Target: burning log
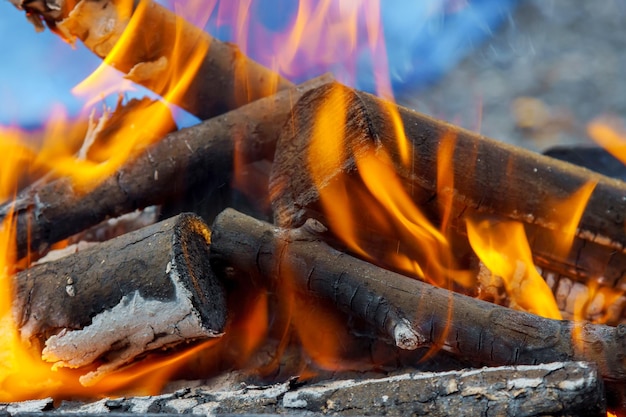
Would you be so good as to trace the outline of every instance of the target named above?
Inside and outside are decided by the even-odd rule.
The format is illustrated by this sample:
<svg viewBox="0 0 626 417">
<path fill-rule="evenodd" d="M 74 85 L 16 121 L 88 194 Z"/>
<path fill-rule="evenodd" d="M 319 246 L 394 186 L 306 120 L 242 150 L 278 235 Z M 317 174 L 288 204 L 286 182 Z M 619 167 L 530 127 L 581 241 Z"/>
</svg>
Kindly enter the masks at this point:
<svg viewBox="0 0 626 417">
<path fill-rule="evenodd" d="M 148 351 L 175 345 L 179 343 L 219 336 L 223 331 L 226 319 L 225 294 L 220 282 L 213 274 L 208 259 L 209 229 L 199 217 L 189 214 L 181 215 L 127 234 L 58 260 L 38 265 L 18 274 L 15 279 L 16 294 L 14 304 L 14 315 L 23 340 L 39 345 L 45 344 L 42 357 L 60 367 L 83 367 L 102 359 L 107 359 L 96 370 L 82 377 L 81 382 L 89 383 L 103 374 L 116 369 Z"/>
<path fill-rule="evenodd" d="M 321 87 L 305 95 L 295 107 L 290 123 L 293 128 L 284 130 L 280 138 L 270 180 L 270 192 L 277 222 L 282 226 L 300 226 L 308 217 L 316 218 L 327 224 L 347 222 L 338 218 L 335 210 L 325 208 L 321 194 L 337 191 L 349 195 L 334 206 L 355 205 L 346 217 L 354 223 L 360 247 L 359 251 L 389 267 L 398 268 L 385 263 L 387 247 L 396 248 L 409 254 L 408 258 L 422 260 L 422 265 L 433 264 L 415 238 L 400 237 L 389 218 L 377 221 L 379 202 L 372 198 L 357 161 L 367 155 L 378 162 L 379 171 L 392 172 L 410 202 L 424 214 L 430 224 L 448 237 L 459 269 L 475 268 L 475 255 L 468 241 L 467 221 L 485 219 L 495 222 L 509 220 L 523 224 L 536 265 L 560 275 L 622 291 L 626 289 L 624 274 L 626 270 L 626 231 L 626 184 L 579 167 L 492 140 L 344 86 L 336 84 Z M 566 225 L 574 203 L 549 205 L 556 200 L 563 201 L 583 188 L 592 191 L 579 223 Z M 568 240 L 567 227 L 575 233 L 571 249 L 559 250 L 559 243 Z M 325 146 L 315 142 L 325 134 L 334 137 Z M 328 132 L 320 133 L 320 126 L 325 122 Z M 477 288 L 475 278 L 466 288 Z M 612 320 L 619 323 L 621 311 Z"/>
<path fill-rule="evenodd" d="M 188 193 L 216 200 L 220 191 L 228 190 L 235 179 L 235 168 L 237 164 L 241 166 L 265 159 L 272 160 L 278 135 L 290 112 L 293 104 L 304 92 L 330 81 L 330 76 L 322 76 L 294 88 L 283 91 L 197 125 L 170 134 L 121 167 L 116 174 L 106 179 L 92 190 L 85 192 L 75 187 L 69 178 L 62 178 L 26 189 L 12 202 L 0 207 L 0 218 L 14 211 L 17 225 L 16 238 L 19 257 L 25 256 L 29 250 L 42 251 L 52 244 L 99 223 L 109 217 L 115 217 L 144 207 L 178 199 Z M 267 183 L 267 175 L 256 180 Z M 214 204 L 216 212 L 220 210 L 219 204 Z"/>
<path fill-rule="evenodd" d="M 127 78 L 148 88 L 204 120 L 271 94 L 278 90 L 289 88 L 292 84 L 274 72 L 248 58 L 234 45 L 219 41 L 162 6 L 152 1 L 133 2 L 116 0 L 81 1 L 71 0 L 9 0 L 28 13 L 30 18 L 39 28 L 43 28 L 42 20 L 53 30 L 70 42 L 80 39 L 95 54 L 105 59 L 108 64 L 127 74 Z M 193 78 L 183 90 L 174 94 L 176 80 L 171 80 L 170 75 L 180 76 L 192 72 Z M 121 48 L 113 49 L 120 39 L 124 42 Z"/>
<path fill-rule="evenodd" d="M 391 338 L 400 348 L 413 349 L 422 346 L 434 346 L 475 363 L 495 365 L 532 364 L 576 360 L 595 362 L 601 375 L 609 381 L 626 381 L 626 367 L 622 359 L 626 343 L 626 328 L 623 324 L 617 327 L 553 320 L 499 306 L 433 286 L 380 268 L 333 249 L 320 239 L 324 227 L 313 219 L 299 229 L 285 230 L 228 209 L 217 217 L 212 227 L 211 256 L 214 267 L 218 270 L 228 267 L 239 269 L 265 280 L 270 287 L 291 287 L 296 293 L 330 301 L 343 311 L 363 319 Z"/>
<path fill-rule="evenodd" d="M 540 416 L 559 415 L 606 416 L 602 384 L 595 368 L 584 362 L 566 362 L 529 366 L 489 368 L 436 373 L 407 373 L 385 378 L 341 380 L 311 384 L 297 384 L 292 381 L 267 386 L 243 385 L 230 389 L 209 384 L 151 397 L 107 399 L 84 405 L 68 404 L 53 410 L 55 415 L 141 415 L 148 412 L 160 415 L 200 414 L 209 415 L 249 415 L 259 413 L 266 415 L 301 414 L 308 412 L 341 415 L 439 416 L 460 415 Z M 5 408 L 13 417 L 28 413 L 29 417 L 44 416 L 44 408 L 50 410 L 53 406 L 52 400 L 11 404 Z"/>
</svg>

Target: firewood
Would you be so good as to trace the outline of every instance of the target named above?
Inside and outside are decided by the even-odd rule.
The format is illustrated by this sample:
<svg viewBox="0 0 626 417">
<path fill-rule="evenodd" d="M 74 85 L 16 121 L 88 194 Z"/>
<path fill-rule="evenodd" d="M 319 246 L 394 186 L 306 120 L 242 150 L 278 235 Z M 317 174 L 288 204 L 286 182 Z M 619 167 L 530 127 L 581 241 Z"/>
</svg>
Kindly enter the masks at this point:
<svg viewBox="0 0 626 417">
<path fill-rule="evenodd" d="M 626 326 L 621 325 L 617 327 L 548 319 L 527 313 L 510 309 L 456 293 L 380 268 L 334 249 L 321 240 L 324 226 L 312 219 L 299 229 L 285 230 L 228 209 L 217 217 L 212 227 L 211 256 L 216 271 L 232 268 L 244 271 L 266 282 L 272 288 L 291 286 L 295 292 L 320 299 L 330 300 L 341 310 L 364 320 L 395 341 L 398 347 L 412 349 L 422 346 L 434 346 L 476 364 L 501 365 L 532 364 L 576 360 L 595 362 L 601 375 L 609 381 L 626 381 L 626 367 L 622 359 L 626 343 Z"/>
<path fill-rule="evenodd" d="M 94 371 L 83 377 L 82 382 L 87 383 L 149 351 L 181 343 L 221 335 L 225 326 L 226 316 L 225 295 L 221 283 L 212 272 L 208 259 L 209 229 L 200 218 L 191 214 L 181 215 L 121 236 L 88 249 L 51 262 L 40 264 L 17 274 L 15 278 L 14 315 L 23 340 L 43 349 L 42 357 L 57 367 L 83 367 L 103 358 L 108 359 Z"/>
<path fill-rule="evenodd" d="M 604 175 L 626 181 L 626 166 L 611 153 L 597 145 L 565 145 L 561 146 L 556 146 L 543 151 L 543 154 L 554 158 L 572 163 L 589 169 Z M 626 147 L 621 147 L 618 152 L 623 155 Z"/>
<path fill-rule="evenodd" d="M 226 387 L 210 383 L 152 397 L 124 397 L 116 399 L 105 399 L 89 404 L 71 403 L 54 409 L 53 400 L 10 404 L 0 409 L 16 417 L 28 412 L 30 417 L 45 416 L 44 410 L 54 410 L 55 415 L 88 416 L 97 414 L 142 416 L 148 411 L 160 416 L 187 414 L 222 415 L 308 415 L 307 412 L 337 415 L 441 416 L 460 415 L 541 416 L 557 415 L 600 416 L 606 415 L 601 379 L 592 365 L 582 362 L 566 362 L 529 366 L 487 368 L 435 373 L 406 373 L 383 378 L 342 379 L 312 384 L 295 380 L 264 386 L 241 384 Z"/>
<path fill-rule="evenodd" d="M 277 223 L 282 226 L 299 226 L 309 217 L 317 218 L 325 224 L 335 215 L 333 210 L 325 211 L 320 201 L 320 193 L 330 189 L 344 189 L 354 198 L 369 192 L 360 177 L 354 158 L 368 152 L 397 175 L 411 201 L 437 229 L 444 226 L 443 234 L 449 237 L 460 267 L 467 268 L 475 257 L 467 239 L 466 220 L 486 218 L 496 221 L 511 220 L 524 224 L 536 265 L 548 271 L 585 282 L 595 281 L 599 285 L 623 290 L 626 286 L 623 276 L 626 266 L 626 222 L 626 183 L 600 175 L 574 165 L 493 140 L 338 84 L 321 87 L 305 95 L 295 107 L 290 123 L 293 128 L 284 130 L 280 138 L 270 180 L 270 193 Z M 373 216 L 368 209 L 357 209 L 349 215 L 363 236 L 362 251 L 384 264 L 384 254 L 388 247 L 397 248 L 415 247 L 413 242 L 404 241 L 391 231 L 373 225 Z M 595 185 L 578 226 L 571 249 L 565 253 L 556 252 L 554 243 L 565 238 L 559 221 L 570 214 L 558 211 L 551 202 L 564 200 L 589 182 Z M 333 152 L 316 156 L 315 171 L 321 176 L 314 182 L 308 164 L 312 140 L 320 125 L 316 120 L 322 110 L 326 113 L 327 135 L 333 135 Z M 408 163 L 403 161 L 389 105 L 398 112 L 407 140 Z M 448 163 L 449 183 L 438 184 L 438 167 Z M 438 154 L 447 149 L 448 153 L 440 160 Z M 367 202 L 359 201 L 359 207 L 367 207 Z"/>
<path fill-rule="evenodd" d="M 284 395 L 282 405 L 286 408 L 332 413 L 346 413 L 366 415 L 425 416 L 473 415 L 528 416 L 559 415 L 605 415 L 606 408 L 602 381 L 593 365 L 582 362 L 567 362 L 527 366 L 487 368 L 435 373 L 414 373 L 376 379 L 337 381 L 304 387 Z"/>
<path fill-rule="evenodd" d="M 75 188 L 69 178 L 62 178 L 23 190 L 14 202 L 7 203 L 0 207 L 0 217 L 4 218 L 11 211 L 15 211 L 17 227 L 16 238 L 19 257 L 25 256 L 29 249 L 36 252 L 44 251 L 49 245 L 97 224 L 109 217 L 115 217 L 144 207 L 178 199 L 189 192 L 208 199 L 218 196 L 220 190 L 228 190 L 234 180 L 235 164 L 245 165 L 265 159 L 272 159 L 278 135 L 291 110 L 293 103 L 305 92 L 330 80 L 330 76 L 322 76 L 291 89 L 283 91 L 197 125 L 170 134 L 121 167 L 116 173 L 88 192 Z M 213 200 L 216 212 L 224 208 Z M 267 177 L 257 179 L 267 183 Z"/>
<path fill-rule="evenodd" d="M 193 70 L 193 53 L 202 53 L 202 59 L 188 87 L 180 94 L 168 96 L 173 102 L 203 120 L 225 112 L 292 86 L 290 82 L 242 54 L 237 46 L 219 41 L 162 6 L 153 1 L 132 2 L 117 0 L 80 1 L 72 0 L 24 0 L 20 1 L 10 0 L 27 12 L 30 19 L 42 28 L 42 20 L 56 32 L 69 42 L 79 39 L 92 51 L 117 69 L 127 74 L 128 78 L 150 89 L 159 95 L 166 96 L 175 85 L 169 77 L 165 76 L 167 70 L 179 76 L 185 71 Z M 121 51 L 111 51 L 128 27 L 132 32 Z"/>
</svg>

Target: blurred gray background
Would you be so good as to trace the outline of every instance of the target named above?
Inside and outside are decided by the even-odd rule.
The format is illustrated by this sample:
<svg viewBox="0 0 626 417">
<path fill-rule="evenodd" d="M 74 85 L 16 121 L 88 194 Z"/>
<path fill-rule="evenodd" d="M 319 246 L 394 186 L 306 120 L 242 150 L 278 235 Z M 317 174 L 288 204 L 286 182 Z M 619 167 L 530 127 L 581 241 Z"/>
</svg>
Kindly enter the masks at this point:
<svg viewBox="0 0 626 417">
<path fill-rule="evenodd" d="M 589 1 L 581 0 L 524 0 L 497 33 L 471 54 L 430 89 L 409 100 L 408 104 L 419 110 L 451 121 L 494 138 L 541 151 L 556 144 L 589 143 L 585 126 L 594 118 L 607 115 L 626 118 L 626 2 L 618 0 Z"/>
</svg>

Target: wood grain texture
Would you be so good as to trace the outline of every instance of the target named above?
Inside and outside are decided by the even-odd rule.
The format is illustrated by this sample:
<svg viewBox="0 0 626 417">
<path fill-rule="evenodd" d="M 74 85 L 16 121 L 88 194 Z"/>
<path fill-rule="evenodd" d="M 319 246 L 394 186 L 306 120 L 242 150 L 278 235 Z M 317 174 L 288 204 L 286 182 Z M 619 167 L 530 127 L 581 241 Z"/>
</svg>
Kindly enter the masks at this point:
<svg viewBox="0 0 626 417">
<path fill-rule="evenodd" d="M 491 304 L 385 270 L 333 249 L 309 231 L 302 229 L 287 231 L 228 209 L 217 217 L 212 227 L 211 258 L 217 272 L 227 266 L 241 270 L 265 280 L 269 287 L 290 285 L 298 292 L 332 302 L 340 309 L 365 320 L 384 334 L 388 334 L 390 325 L 399 317 L 409 321 L 422 346 L 434 346 L 473 363 L 497 365 L 531 364 L 575 360 L 594 362 L 605 379 L 615 381 L 626 381 L 626 367 L 622 353 L 626 345 L 626 326 L 615 327 L 553 320 Z"/>
<path fill-rule="evenodd" d="M 270 190 L 277 223 L 283 226 L 299 226 L 310 216 L 328 224 L 335 214 L 333 209 L 325 209 L 320 202 L 320 192 L 343 188 L 351 200 L 369 193 L 360 176 L 355 160 L 365 153 L 372 154 L 400 179 L 404 191 L 437 229 L 444 223 L 459 267 L 468 268 L 475 257 L 467 239 L 466 219 L 488 219 L 495 222 L 514 221 L 523 223 L 537 266 L 586 282 L 594 281 L 600 285 L 626 289 L 626 222 L 626 183 L 600 175 L 583 168 L 496 141 L 341 85 L 333 84 L 311 91 L 300 100 L 290 121 L 291 129 L 285 129 L 280 137 L 270 182 Z M 395 230 L 384 230 L 371 220 L 378 204 L 370 196 L 350 215 L 358 229 L 367 236 L 362 243 L 365 250 L 384 265 L 384 253 L 390 248 L 413 246 Z M 553 204 L 566 199 L 590 181 L 595 186 L 579 224 L 571 250 L 563 254 L 556 252 L 554 242 L 565 239 L 560 225 L 571 217 L 571 205 L 564 207 Z M 314 182 L 308 169 L 311 147 L 321 110 L 326 117 L 333 150 L 340 150 L 344 156 L 340 165 L 336 163 L 336 154 L 317 152 L 314 165 L 321 178 Z M 390 108 L 397 112 L 408 140 L 408 163 L 402 162 Z M 439 183 L 439 169 L 446 173 L 448 179 Z M 438 159 L 444 147 L 450 150 L 444 159 Z M 410 255 L 421 256 L 418 251 Z"/>
<path fill-rule="evenodd" d="M 114 358 L 105 366 L 107 370 L 114 369 L 146 351 L 187 341 L 216 336 L 223 332 L 226 321 L 226 295 L 221 283 L 213 273 L 208 260 L 209 230 L 200 218 L 191 214 L 181 215 L 127 234 L 57 260 L 35 266 L 16 275 L 14 280 L 15 292 L 13 311 L 22 338 L 44 348 L 44 358 L 61 366 L 74 367 L 88 365 L 103 355 L 112 354 Z"/>
<path fill-rule="evenodd" d="M 16 235 L 18 256 L 24 256 L 29 250 L 36 251 L 46 250 L 47 246 L 97 224 L 110 217 L 115 217 L 147 206 L 180 200 L 190 194 L 202 199 L 217 212 L 233 202 L 227 198 L 234 181 L 236 163 L 241 166 L 265 159 L 272 160 L 277 138 L 295 102 L 306 91 L 330 81 L 330 76 L 322 76 L 292 89 L 286 90 L 233 111 L 188 128 L 170 134 L 126 163 L 113 175 L 88 192 L 76 189 L 68 178 L 62 178 L 25 189 L 15 200 L 0 207 L 0 219 L 12 211 L 16 214 L 17 231 Z M 189 211 L 183 200 L 178 206 L 178 212 Z M 267 177 L 255 179 L 267 183 Z"/>
</svg>

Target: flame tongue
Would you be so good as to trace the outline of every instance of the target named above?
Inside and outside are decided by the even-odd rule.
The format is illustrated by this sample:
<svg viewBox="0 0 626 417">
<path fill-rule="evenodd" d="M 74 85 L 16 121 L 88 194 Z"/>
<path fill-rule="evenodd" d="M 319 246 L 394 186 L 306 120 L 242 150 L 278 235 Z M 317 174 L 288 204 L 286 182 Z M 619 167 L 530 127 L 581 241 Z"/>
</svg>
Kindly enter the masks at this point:
<svg viewBox="0 0 626 417">
<path fill-rule="evenodd" d="M 551 291 L 547 284 L 535 269 L 532 259 L 531 251 L 528 245 L 522 223 L 506 222 L 494 223 L 487 221 L 477 222 L 469 220 L 467 224 L 468 237 L 472 246 L 482 261 L 492 273 L 500 277 L 504 282 L 505 288 L 509 296 L 511 306 L 549 318 L 561 319 L 561 315 Z"/>
<path fill-rule="evenodd" d="M 455 184 L 453 161 L 456 137 L 453 131 L 443 134 L 436 150 L 437 155 L 425 169 L 432 170 L 435 185 L 418 198 L 419 187 L 405 180 L 411 174 L 416 147 L 407 136 L 407 129 L 395 103 L 381 104 L 384 132 L 367 132 L 371 135 L 357 143 L 352 140 L 349 125 L 360 124 L 365 131 L 371 127 L 365 118 L 351 119 L 358 111 L 367 112 L 363 105 L 355 111 L 345 89 L 335 88 L 316 112 L 309 153 L 302 160 L 320 194 L 321 207 L 332 230 L 352 252 L 370 260 L 444 287 L 471 289 L 475 278 L 458 261 L 451 238 L 452 207 Z M 71 42 L 78 38 L 104 59 L 106 64 L 127 72 L 129 77 L 148 86 L 170 102 L 179 103 L 209 48 L 210 38 L 202 36 L 202 31 L 184 26 L 175 15 L 168 30 L 155 31 L 152 42 L 141 35 L 154 27 L 151 19 L 166 19 L 157 3 L 120 0 L 73 1 L 38 0 L 19 4 L 33 12 L 32 16 L 41 27 L 39 16 Z M 118 389 L 148 374 L 160 374 L 154 385 L 140 385 L 140 390 L 155 392 L 177 363 L 193 353 L 184 353 L 169 360 L 148 361 L 108 379 L 86 391 L 78 382 L 78 374 L 62 370 L 55 372 L 34 352 L 20 343 L 16 326 L 10 316 L 11 295 L 10 271 L 15 263 L 11 256 L 12 229 L 9 218 L 0 235 L 0 253 L 7 255 L 0 265 L 3 299 L 0 303 L 1 324 L 6 327 L 0 350 L 5 360 L 0 361 L 0 400 L 12 400 L 45 396 L 96 395 Z M 0 149 L 20 152 L 20 160 L 44 165 L 62 175 L 73 177 L 85 189 L 108 176 L 135 151 L 151 142 L 140 132 L 146 128 L 161 135 L 168 125 L 159 124 L 170 114 L 159 103 L 127 114 L 108 142 L 86 147 L 81 160 L 64 143 L 48 143 L 39 153 L 19 141 L 5 140 Z M 466 225 L 470 243 L 484 264 L 503 281 L 512 305 L 548 317 L 559 318 L 560 314 L 549 288 L 535 270 L 530 249 L 521 223 L 469 220 Z M 333 2 L 326 0 L 317 3 L 300 1 L 296 19 L 283 38 L 282 55 L 275 61 L 284 72 L 291 74 L 298 57 L 319 56 L 322 60 L 333 61 L 340 54 L 353 53 L 359 31 L 357 17 L 364 14 L 368 22 L 366 33 L 371 51 L 384 52 L 383 32 L 379 25 L 379 4 L 364 11 L 363 3 L 337 3 L 348 24 L 325 27 L 325 15 L 333 6 Z M 347 363 L 338 359 L 343 341 L 338 335 L 344 323 L 320 308 L 311 315 L 312 305 L 300 301 L 285 287 L 289 321 L 310 356 L 323 368 L 340 369 Z M 252 304 L 252 312 L 242 323 L 241 361 L 245 363 L 267 334 L 268 302 L 265 295 L 260 295 Z M 10 198 L 15 194 L 14 184 L 18 164 L 6 163 L 0 169 L 11 171 L 0 176 L 0 197 Z M 76 88 L 76 92 L 101 97 L 103 69 L 99 69 L 94 76 Z M 376 59 L 375 66 L 378 94 L 390 99 L 391 91 L 387 70 L 379 67 L 386 59 Z M 199 2 L 186 5 L 185 12 L 206 21 L 213 8 Z M 330 38 L 334 49 L 317 43 L 318 37 L 306 35 L 313 26 L 319 37 Z M 575 233 L 577 219 L 560 222 L 563 233 Z M 250 1 L 244 1 L 238 13 L 242 21 L 248 21 Z M 325 321 L 328 335 L 319 343 L 320 317 Z M 375 249 L 383 234 L 395 244 Z M 396 139 L 381 147 L 377 133 Z M 421 203 L 427 199 L 437 199 L 426 211 Z M 365 225 L 378 233 L 374 245 Z M 579 193 L 588 198 L 590 186 Z M 242 37 L 248 36 L 242 27 L 237 28 Z M 178 43 L 196 37 L 198 42 Z M 0 130 L 3 140 L 10 134 Z M 345 173 L 347 161 L 353 164 Z M 300 45 L 308 44 L 305 52 Z"/>
</svg>

